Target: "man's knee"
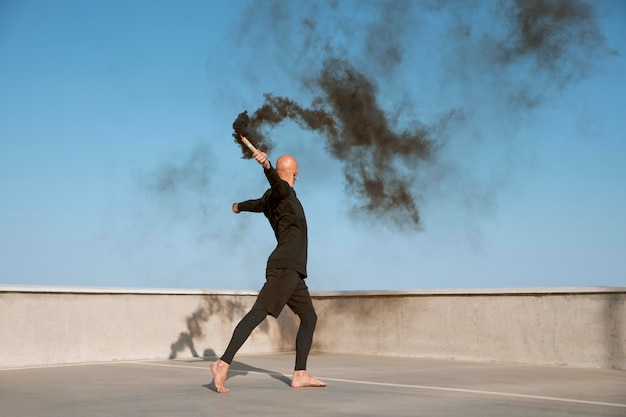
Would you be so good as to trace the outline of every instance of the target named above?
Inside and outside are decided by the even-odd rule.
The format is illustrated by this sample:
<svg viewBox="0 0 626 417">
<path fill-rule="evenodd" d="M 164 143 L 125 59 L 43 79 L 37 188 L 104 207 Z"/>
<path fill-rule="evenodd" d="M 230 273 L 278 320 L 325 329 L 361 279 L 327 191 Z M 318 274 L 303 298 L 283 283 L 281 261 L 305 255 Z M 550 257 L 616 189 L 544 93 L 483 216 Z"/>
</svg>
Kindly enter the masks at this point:
<svg viewBox="0 0 626 417">
<path fill-rule="evenodd" d="M 301 323 L 303 325 L 309 327 L 309 326 L 314 327 L 316 326 L 317 319 L 317 315 L 315 311 L 314 310 L 309 312 L 300 315 Z"/>
</svg>

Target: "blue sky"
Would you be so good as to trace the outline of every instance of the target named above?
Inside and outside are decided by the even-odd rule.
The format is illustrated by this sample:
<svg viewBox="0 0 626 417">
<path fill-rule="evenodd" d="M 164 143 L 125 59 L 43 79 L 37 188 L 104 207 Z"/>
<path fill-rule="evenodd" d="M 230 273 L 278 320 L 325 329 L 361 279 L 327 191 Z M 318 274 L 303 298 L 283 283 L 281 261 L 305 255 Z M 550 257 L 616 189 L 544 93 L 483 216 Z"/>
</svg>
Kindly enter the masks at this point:
<svg viewBox="0 0 626 417">
<path fill-rule="evenodd" d="M 231 203 L 261 196 L 267 183 L 258 164 L 244 158 L 230 136 L 237 113 L 262 106 L 265 92 L 289 98 L 307 107 L 321 94 L 315 83 L 327 57 L 342 58 L 376 87 L 376 100 L 397 133 L 426 126 L 438 146 L 433 158 L 418 166 L 400 164 L 397 158 L 383 159 L 376 150 L 366 156 L 390 169 L 384 171 L 410 178 L 411 194 L 420 213 L 419 225 L 395 215 L 395 206 L 379 212 L 363 211 L 364 199 L 345 179 L 354 173 L 354 160 L 343 160 L 330 153 L 324 136 L 287 121 L 263 132 L 275 143 L 271 159 L 288 152 L 300 160 L 300 174 L 295 187 L 306 211 L 309 225 L 309 286 L 313 291 L 588 286 L 626 286 L 626 267 L 626 7 L 622 1 L 594 1 L 584 27 L 548 25 L 554 35 L 536 49 L 523 50 L 519 39 L 512 38 L 511 2 L 376 2 L 108 1 L 3 1 L 0 13 L 0 283 L 13 284 L 226 289 L 259 289 L 263 282 L 265 261 L 275 242 L 264 216 L 230 212 Z M 580 40 L 583 27 L 598 36 Z M 588 12 L 584 2 L 570 2 Z"/>
</svg>

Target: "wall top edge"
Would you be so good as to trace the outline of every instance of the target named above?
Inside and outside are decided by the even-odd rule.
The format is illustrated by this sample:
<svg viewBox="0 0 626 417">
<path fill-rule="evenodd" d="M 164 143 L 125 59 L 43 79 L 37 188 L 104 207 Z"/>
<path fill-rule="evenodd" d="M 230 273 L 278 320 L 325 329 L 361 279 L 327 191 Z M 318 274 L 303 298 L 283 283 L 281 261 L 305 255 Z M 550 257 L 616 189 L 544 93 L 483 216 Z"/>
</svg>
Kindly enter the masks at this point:
<svg viewBox="0 0 626 417">
<path fill-rule="evenodd" d="M 100 287 L 78 286 L 50 286 L 28 285 L 0 285 L 0 293 L 65 293 L 88 294 L 136 294 L 159 295 L 257 295 L 259 291 L 231 290 L 214 290 L 192 289 L 166 288 L 150 288 L 128 287 Z"/>
<path fill-rule="evenodd" d="M 626 293 L 626 287 L 530 287 L 532 288 L 451 289 L 404 290 L 396 291 L 375 290 L 371 291 L 340 291 L 312 292 L 312 297 L 335 297 L 358 296 L 366 297 L 385 296 L 422 296 L 455 295 L 465 296 L 480 295 L 525 295 L 558 294 L 586 294 L 609 293 Z M 108 287 L 54 286 L 24 285 L 0 285 L 0 293 L 71 293 L 94 294 L 141 294 L 164 295 L 231 295 L 256 296 L 259 291 L 237 290 L 184 289 L 168 288 L 142 288 Z"/>
<path fill-rule="evenodd" d="M 448 289 L 413 290 L 397 291 L 356 291 L 334 292 L 313 292 L 311 296 L 324 297 L 361 296 L 363 297 L 372 296 L 445 296 L 452 295 L 461 296 L 498 295 L 545 295 L 584 294 L 591 294 L 606 293 L 615 294 L 622 293 L 626 294 L 626 287 L 529 287 L 527 288 L 502 288 Z"/>
</svg>

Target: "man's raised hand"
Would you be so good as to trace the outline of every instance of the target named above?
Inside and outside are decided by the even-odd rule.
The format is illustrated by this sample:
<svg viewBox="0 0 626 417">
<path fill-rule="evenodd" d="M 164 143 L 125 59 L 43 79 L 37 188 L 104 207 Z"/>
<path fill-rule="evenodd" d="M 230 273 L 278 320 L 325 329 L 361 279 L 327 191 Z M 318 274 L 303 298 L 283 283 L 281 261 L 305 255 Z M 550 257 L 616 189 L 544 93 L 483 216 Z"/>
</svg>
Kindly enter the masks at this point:
<svg viewBox="0 0 626 417">
<path fill-rule="evenodd" d="M 253 154 L 252 156 L 256 159 L 258 163 L 264 167 L 265 169 L 269 169 L 270 167 L 270 163 L 266 153 L 263 152 L 257 149 Z"/>
</svg>

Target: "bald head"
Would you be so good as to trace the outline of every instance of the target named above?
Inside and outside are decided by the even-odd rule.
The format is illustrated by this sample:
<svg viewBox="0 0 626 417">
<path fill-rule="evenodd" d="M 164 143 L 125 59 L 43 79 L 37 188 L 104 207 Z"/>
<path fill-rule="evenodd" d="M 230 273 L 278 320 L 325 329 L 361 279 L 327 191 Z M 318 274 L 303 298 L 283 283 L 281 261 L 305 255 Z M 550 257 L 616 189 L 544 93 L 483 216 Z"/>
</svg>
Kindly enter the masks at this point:
<svg viewBox="0 0 626 417">
<path fill-rule="evenodd" d="M 298 164 L 296 159 L 289 155 L 283 155 L 278 158 L 276 162 L 276 170 L 280 178 L 289 183 L 292 188 L 298 175 Z"/>
</svg>

